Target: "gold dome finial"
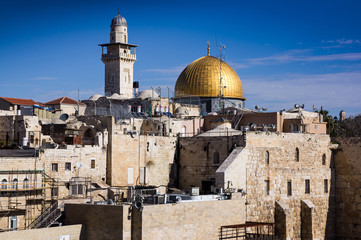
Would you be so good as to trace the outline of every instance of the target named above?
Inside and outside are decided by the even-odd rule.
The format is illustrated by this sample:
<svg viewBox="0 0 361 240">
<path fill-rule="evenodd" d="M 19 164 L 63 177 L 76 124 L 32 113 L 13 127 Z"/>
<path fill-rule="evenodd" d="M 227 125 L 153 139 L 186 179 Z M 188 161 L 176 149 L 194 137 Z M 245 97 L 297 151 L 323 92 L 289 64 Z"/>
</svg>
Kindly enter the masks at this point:
<svg viewBox="0 0 361 240">
<path fill-rule="evenodd" d="M 210 41 L 207 41 L 208 45 L 207 50 L 207 56 L 210 56 Z"/>
</svg>

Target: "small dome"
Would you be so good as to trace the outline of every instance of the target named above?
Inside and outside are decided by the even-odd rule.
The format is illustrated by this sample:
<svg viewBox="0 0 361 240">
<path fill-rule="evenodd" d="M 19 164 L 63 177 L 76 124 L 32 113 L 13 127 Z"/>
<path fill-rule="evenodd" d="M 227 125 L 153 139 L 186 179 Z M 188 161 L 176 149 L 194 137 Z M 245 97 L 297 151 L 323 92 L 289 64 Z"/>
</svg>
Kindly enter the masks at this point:
<svg viewBox="0 0 361 240">
<path fill-rule="evenodd" d="M 127 23 L 125 18 L 123 17 L 118 13 L 118 15 L 112 19 L 111 26 L 127 26 Z"/>
<path fill-rule="evenodd" d="M 99 98 L 103 96 L 99 94 L 95 94 L 93 95 L 88 99 L 91 100 L 95 100 L 95 101 L 99 99 Z"/>
<path fill-rule="evenodd" d="M 123 99 L 123 97 L 117 93 L 113 93 L 110 97 L 107 98 L 116 99 Z"/>
<path fill-rule="evenodd" d="M 141 92 L 136 98 L 141 99 L 154 98 L 159 98 L 159 96 L 155 91 L 151 90 L 145 90 Z"/>
</svg>

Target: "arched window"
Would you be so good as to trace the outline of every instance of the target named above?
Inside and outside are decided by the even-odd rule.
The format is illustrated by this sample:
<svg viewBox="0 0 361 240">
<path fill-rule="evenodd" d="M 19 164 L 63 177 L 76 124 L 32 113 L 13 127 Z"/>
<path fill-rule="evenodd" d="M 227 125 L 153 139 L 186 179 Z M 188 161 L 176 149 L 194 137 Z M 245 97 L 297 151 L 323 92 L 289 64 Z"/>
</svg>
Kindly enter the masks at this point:
<svg viewBox="0 0 361 240">
<path fill-rule="evenodd" d="M 326 165 L 326 156 L 324 153 L 322 156 L 322 165 Z"/>
<path fill-rule="evenodd" d="M 127 43 L 126 38 L 126 34 L 124 37 L 124 43 Z"/>
<path fill-rule="evenodd" d="M 219 164 L 220 160 L 219 159 L 219 154 L 216 150 L 213 155 L 213 163 L 215 164 Z"/>
<path fill-rule="evenodd" d="M 16 179 L 13 179 L 12 185 L 12 189 L 17 189 L 18 187 L 18 179 L 14 178 Z"/>
<path fill-rule="evenodd" d="M 299 162 L 299 150 L 300 149 L 296 148 L 295 153 L 295 161 Z"/>
<path fill-rule="evenodd" d="M 23 188 L 25 189 L 29 188 L 29 182 L 28 178 L 25 178 L 23 181 Z"/>
<path fill-rule="evenodd" d="M 3 179 L 1 183 L 1 189 L 7 189 L 7 180 L 5 179 Z"/>
<path fill-rule="evenodd" d="M 265 163 L 268 164 L 269 164 L 269 153 L 270 152 L 266 151 L 265 156 Z"/>
</svg>

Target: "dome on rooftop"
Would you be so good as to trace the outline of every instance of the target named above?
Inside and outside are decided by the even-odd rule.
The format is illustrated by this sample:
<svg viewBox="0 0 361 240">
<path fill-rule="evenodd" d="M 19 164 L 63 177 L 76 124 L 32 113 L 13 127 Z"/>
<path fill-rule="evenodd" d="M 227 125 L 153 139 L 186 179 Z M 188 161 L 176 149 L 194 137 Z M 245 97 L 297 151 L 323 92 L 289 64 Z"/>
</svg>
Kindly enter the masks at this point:
<svg viewBox="0 0 361 240">
<path fill-rule="evenodd" d="M 219 97 L 220 93 L 227 98 L 243 99 L 243 90 L 241 80 L 235 71 L 227 63 L 209 55 L 200 58 L 188 65 L 179 76 L 175 86 L 175 97 L 178 98 L 193 96 L 204 97 Z M 220 92 L 220 75 L 222 78 L 222 89 Z"/>
<path fill-rule="evenodd" d="M 125 18 L 123 17 L 118 13 L 118 15 L 112 19 L 111 26 L 127 26 L 127 23 Z"/>
<path fill-rule="evenodd" d="M 101 97 L 103 96 L 99 94 L 95 94 L 93 95 L 88 99 L 91 100 L 97 100 Z"/>
</svg>

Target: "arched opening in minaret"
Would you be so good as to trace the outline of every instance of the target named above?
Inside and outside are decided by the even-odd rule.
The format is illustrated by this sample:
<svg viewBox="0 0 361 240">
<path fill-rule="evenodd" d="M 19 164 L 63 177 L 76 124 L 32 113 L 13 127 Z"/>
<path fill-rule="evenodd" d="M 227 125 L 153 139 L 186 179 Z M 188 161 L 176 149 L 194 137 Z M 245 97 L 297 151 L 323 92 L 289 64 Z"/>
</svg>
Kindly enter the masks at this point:
<svg viewBox="0 0 361 240">
<path fill-rule="evenodd" d="M 128 42 L 126 40 L 126 36 L 124 36 L 124 43 Z"/>
</svg>

